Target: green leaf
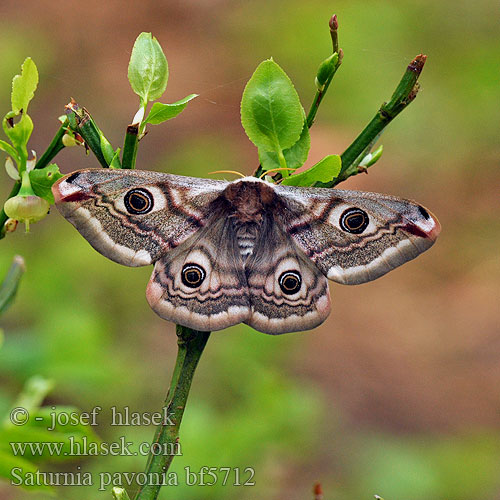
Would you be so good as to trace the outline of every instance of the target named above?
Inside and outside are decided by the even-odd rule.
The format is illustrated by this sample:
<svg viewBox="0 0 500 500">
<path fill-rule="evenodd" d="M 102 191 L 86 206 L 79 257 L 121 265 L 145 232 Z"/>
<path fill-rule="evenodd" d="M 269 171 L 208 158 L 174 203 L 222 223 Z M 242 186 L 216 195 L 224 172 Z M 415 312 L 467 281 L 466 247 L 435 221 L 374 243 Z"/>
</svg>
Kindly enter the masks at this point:
<svg viewBox="0 0 500 500">
<path fill-rule="evenodd" d="M 16 181 L 20 181 L 21 179 L 18 168 L 15 165 L 10 156 L 9 155 L 6 159 L 5 164 L 5 168 L 7 173 L 10 178 Z"/>
<path fill-rule="evenodd" d="M 290 148 L 284 150 L 283 152 L 286 162 L 288 168 L 298 168 L 304 164 L 307 158 L 310 147 L 310 140 L 309 129 L 306 123 L 304 124 L 301 135 L 298 141 Z M 264 151 L 259 148 L 259 158 L 261 165 L 264 170 L 269 170 L 281 167 L 277 153 Z"/>
<path fill-rule="evenodd" d="M 33 99 L 38 83 L 38 73 L 37 68 L 32 59 L 27 57 L 22 65 L 21 71 L 21 75 L 17 75 L 13 78 L 12 85 L 12 92 L 11 96 L 12 110 L 16 115 L 23 111 L 26 115 L 29 102 Z"/>
<path fill-rule="evenodd" d="M 149 101 L 159 99 L 166 89 L 168 78 L 168 64 L 166 58 L 160 45 L 156 38 L 150 33 L 143 32 L 137 38 L 134 44 L 128 68 L 128 78 L 134 92 L 140 96 L 143 106 Z"/>
<path fill-rule="evenodd" d="M 108 165 L 110 165 L 112 161 L 116 154 L 116 153 L 109 141 L 107 139 L 99 129 L 99 134 L 100 146 L 102 153 Z"/>
<path fill-rule="evenodd" d="M 339 155 L 329 155 L 307 170 L 303 172 L 287 177 L 282 180 L 282 184 L 286 185 L 301 186 L 311 186 L 318 182 L 328 182 L 335 178 L 339 173 L 341 169 L 341 160 Z"/>
<path fill-rule="evenodd" d="M 23 258 L 19 256 L 15 256 L 7 274 L 0 287 L 0 315 L 4 313 L 12 303 L 16 295 L 20 280 L 25 271 L 25 267 Z"/>
<path fill-rule="evenodd" d="M 41 169 L 35 169 L 29 172 L 29 176 L 32 188 L 36 195 L 52 204 L 54 203 L 54 197 L 51 190 L 53 184 L 63 176 L 59 171 L 59 167 L 55 164 L 50 164 Z"/>
<path fill-rule="evenodd" d="M 19 156 L 17 152 L 14 147 L 13 147 L 8 143 L 6 141 L 0 140 L 0 149 L 6 152 L 7 153 L 17 161 L 15 162 L 19 162 Z"/>
<path fill-rule="evenodd" d="M 27 410 L 30 414 L 38 409 L 43 400 L 52 389 L 54 385 L 53 381 L 38 375 L 34 375 L 25 382 L 22 392 L 18 396 L 12 408 L 21 407 Z M 4 427 L 9 426 L 14 426 L 8 415 L 4 421 Z"/>
<path fill-rule="evenodd" d="M 120 153 L 121 149 L 119 148 L 118 147 L 109 163 L 109 167 L 115 169 L 121 169 L 122 167 L 121 163 L 120 162 Z"/>
<path fill-rule="evenodd" d="M 143 123 L 158 124 L 162 123 L 170 119 L 175 117 L 183 111 L 187 105 L 189 101 L 193 99 L 199 95 L 195 94 L 191 94 L 186 97 L 174 103 L 170 104 L 166 104 L 155 102 L 152 106 L 148 116 L 144 119 Z"/>
<path fill-rule="evenodd" d="M 23 113 L 19 121 L 12 126 L 10 125 L 9 120 L 15 117 L 15 113 L 11 111 L 12 112 L 7 113 L 3 121 L 3 125 L 4 131 L 11 141 L 17 152 L 20 159 L 26 160 L 27 156 L 27 151 L 26 146 L 33 130 L 33 123 L 29 115 Z"/>
<path fill-rule="evenodd" d="M 15 456 L 7 451 L 0 451 L 0 477 L 4 478 L 11 484 L 15 486 L 20 486 L 26 488 L 48 491 L 53 489 L 49 486 L 36 484 L 35 476 L 39 467 L 25 459 Z"/>
<path fill-rule="evenodd" d="M 284 71 L 271 59 L 263 62 L 259 65 L 247 84 L 243 93 L 241 104 L 241 122 L 249 139 L 261 150 L 279 152 L 290 147 L 297 142 L 303 129 L 304 117 L 304 112 L 294 86 Z"/>
<path fill-rule="evenodd" d="M 367 167 L 367 168 L 373 165 L 379 160 L 382 155 L 383 151 L 383 145 L 381 145 L 373 152 L 371 152 L 364 157 L 359 164 L 360 167 Z"/>
</svg>

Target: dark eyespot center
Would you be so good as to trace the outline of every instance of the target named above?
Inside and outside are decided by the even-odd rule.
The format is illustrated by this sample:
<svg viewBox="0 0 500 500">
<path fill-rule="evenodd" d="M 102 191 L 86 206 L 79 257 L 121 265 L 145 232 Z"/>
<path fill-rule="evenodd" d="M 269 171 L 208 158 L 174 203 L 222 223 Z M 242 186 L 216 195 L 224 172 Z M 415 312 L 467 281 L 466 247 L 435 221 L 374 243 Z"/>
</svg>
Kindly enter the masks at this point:
<svg viewBox="0 0 500 500">
<path fill-rule="evenodd" d="M 343 212 L 341 216 L 339 221 L 341 229 L 347 232 L 355 234 L 361 234 L 365 230 L 369 223 L 369 219 L 368 214 L 364 211 L 358 208 L 349 208 Z"/>
<path fill-rule="evenodd" d="M 125 206 L 129 213 L 134 214 L 145 214 L 151 211 L 153 207 L 153 197 L 151 193 L 147 190 L 142 188 L 136 188 L 138 189 L 133 189 L 127 192 L 124 198 L 124 202 Z"/>
<path fill-rule="evenodd" d="M 299 272 L 295 271 L 287 271 L 282 273 L 279 279 L 279 284 L 281 289 L 284 294 L 291 295 L 296 293 L 300 290 L 302 282 L 301 276 Z"/>
<path fill-rule="evenodd" d="M 420 206 L 418 206 L 418 209 L 421 215 L 427 220 L 429 220 L 431 218 L 430 215 L 424 207 Z"/>
<path fill-rule="evenodd" d="M 201 266 L 194 264 L 186 264 L 183 268 L 181 274 L 181 279 L 184 285 L 190 288 L 196 288 L 200 286 L 203 282 L 206 276 L 206 272 Z"/>
</svg>

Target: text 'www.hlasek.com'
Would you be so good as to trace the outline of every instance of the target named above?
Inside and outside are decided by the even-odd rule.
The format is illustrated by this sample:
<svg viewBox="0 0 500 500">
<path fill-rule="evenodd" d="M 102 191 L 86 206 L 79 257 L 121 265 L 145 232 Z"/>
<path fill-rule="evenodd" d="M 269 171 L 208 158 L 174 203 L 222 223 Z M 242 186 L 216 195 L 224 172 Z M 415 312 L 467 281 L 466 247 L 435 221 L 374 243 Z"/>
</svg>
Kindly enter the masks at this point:
<svg viewBox="0 0 500 500">
<path fill-rule="evenodd" d="M 64 411 L 54 406 L 43 414 L 30 415 L 26 408 L 18 407 L 13 409 L 10 414 L 10 423 L 15 426 L 28 426 L 49 431 L 47 440 L 20 440 L 10 442 L 11 453 L 16 457 L 33 459 L 36 463 L 37 458 L 73 457 L 78 458 L 97 456 L 182 456 L 181 444 L 178 439 L 174 442 L 135 442 L 127 440 L 126 435 L 118 436 L 112 441 L 103 441 L 90 429 L 104 424 L 113 427 L 144 426 L 175 426 L 173 416 L 164 408 L 162 412 L 135 412 L 126 407 L 119 409 L 113 406 L 106 412 L 98 405 L 88 412 Z M 11 468 L 11 484 L 18 486 L 88 486 L 97 485 L 100 491 L 116 486 L 176 486 L 182 484 L 189 486 L 255 486 L 255 471 L 253 467 L 232 467 L 203 465 L 196 467 L 185 466 L 181 471 L 167 471 L 159 473 L 105 472 L 83 471 L 79 465 L 71 472 L 44 472 L 34 468 L 25 469 L 20 466 Z"/>
</svg>

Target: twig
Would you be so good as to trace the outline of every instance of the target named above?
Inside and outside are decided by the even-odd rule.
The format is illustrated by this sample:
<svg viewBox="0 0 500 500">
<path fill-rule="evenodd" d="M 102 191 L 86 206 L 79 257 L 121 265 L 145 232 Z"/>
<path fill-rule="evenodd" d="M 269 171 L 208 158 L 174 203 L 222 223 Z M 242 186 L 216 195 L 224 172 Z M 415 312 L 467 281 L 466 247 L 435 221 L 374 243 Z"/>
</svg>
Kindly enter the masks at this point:
<svg viewBox="0 0 500 500">
<path fill-rule="evenodd" d="M 317 92 L 307 116 L 306 121 L 308 128 L 311 128 L 320 105 L 336 72 L 342 63 L 343 55 L 342 49 L 339 49 L 338 42 L 338 23 L 337 16 L 333 15 L 329 22 L 330 33 L 332 40 L 333 54 L 337 54 L 337 59 L 335 62 L 331 72 L 326 81 Z"/>
<path fill-rule="evenodd" d="M 420 54 L 409 64 L 401 80 L 393 94 L 390 101 L 382 105 L 374 117 L 361 133 L 345 151 L 341 154 L 342 164 L 342 168 L 337 178 L 330 183 L 322 185 L 325 187 L 331 187 L 343 181 L 358 171 L 353 171 L 350 167 L 354 165 L 356 161 L 369 145 L 373 144 L 374 139 L 378 137 L 387 125 L 415 99 L 419 89 L 418 78 L 422 70 L 426 60 L 426 55 Z"/>
<path fill-rule="evenodd" d="M 169 420 L 158 427 L 150 450 L 154 451 L 154 446 L 157 442 L 159 450 L 175 450 L 179 442 L 179 430 L 187 399 L 196 367 L 210 335 L 210 332 L 201 332 L 177 325 L 178 343 L 178 353 L 169 391 L 164 406 Z M 150 453 L 146 467 L 146 477 L 156 477 L 166 474 L 173 459 L 174 454 L 154 454 Z M 139 489 L 134 500 L 155 500 L 159 493 L 161 486 L 157 481 L 150 481 L 151 484 L 146 484 Z M 175 425 L 169 425 L 172 421 Z"/>
<path fill-rule="evenodd" d="M 137 153 L 138 144 L 139 124 L 132 124 L 127 126 L 124 144 L 122 158 L 122 169 L 131 169 L 135 168 Z"/>
<path fill-rule="evenodd" d="M 44 154 L 38 159 L 34 168 L 39 169 L 43 168 L 48 165 L 53 158 L 65 147 L 62 141 L 64 135 L 68 126 L 68 120 L 66 120 L 61 126 L 58 130 L 55 135 Z"/>
<path fill-rule="evenodd" d="M 69 112 L 68 116 L 69 122 L 69 127 L 75 132 L 81 135 L 89 149 L 92 151 L 103 168 L 108 168 L 112 158 L 106 158 L 106 153 L 103 149 L 107 147 L 112 150 L 107 152 L 112 157 L 113 152 L 111 146 L 102 133 L 92 118 L 90 114 L 84 107 L 80 107 L 73 99 L 65 107 Z"/>
</svg>

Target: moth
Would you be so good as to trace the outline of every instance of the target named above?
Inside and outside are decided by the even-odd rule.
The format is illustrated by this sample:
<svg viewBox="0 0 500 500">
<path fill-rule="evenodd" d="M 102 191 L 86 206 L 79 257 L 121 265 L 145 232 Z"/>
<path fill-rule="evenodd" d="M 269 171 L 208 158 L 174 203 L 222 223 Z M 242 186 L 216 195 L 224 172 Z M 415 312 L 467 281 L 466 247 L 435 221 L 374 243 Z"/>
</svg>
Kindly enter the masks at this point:
<svg viewBox="0 0 500 500">
<path fill-rule="evenodd" d="M 145 294 L 152 309 L 163 318 L 200 331 L 219 330 L 243 322 L 264 333 L 277 334 L 311 329 L 322 323 L 331 312 L 328 280 L 351 285 L 376 279 L 431 247 L 440 232 L 440 224 L 434 215 L 415 202 L 381 194 L 334 189 L 276 185 L 250 176 L 231 182 L 136 170 L 88 169 L 74 172 L 60 179 L 52 188 L 57 208 L 99 253 L 125 266 L 155 266 Z"/>
</svg>

